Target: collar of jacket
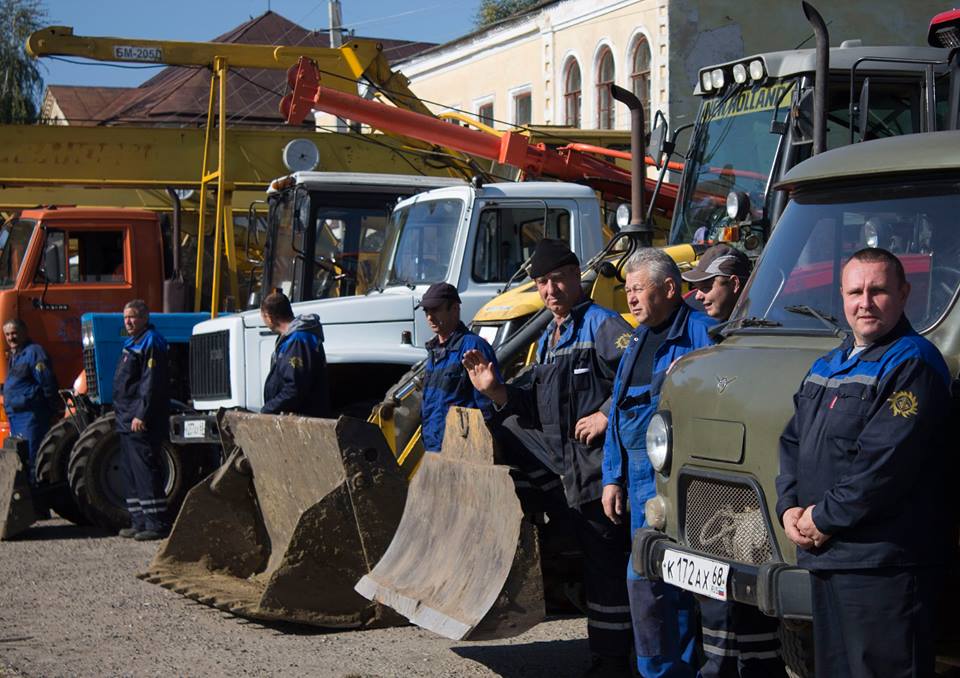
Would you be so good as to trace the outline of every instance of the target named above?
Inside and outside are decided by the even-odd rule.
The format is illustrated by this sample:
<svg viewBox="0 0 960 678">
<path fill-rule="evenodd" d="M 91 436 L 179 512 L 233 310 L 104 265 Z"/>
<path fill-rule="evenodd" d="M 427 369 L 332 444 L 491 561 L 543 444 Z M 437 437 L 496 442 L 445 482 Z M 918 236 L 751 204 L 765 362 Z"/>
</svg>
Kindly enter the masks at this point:
<svg viewBox="0 0 960 678">
<path fill-rule="evenodd" d="M 447 341 L 441 345 L 437 336 L 426 342 L 425 347 L 431 351 L 438 348 L 448 349 L 454 347 L 469 330 L 461 320 L 449 336 Z"/>
<path fill-rule="evenodd" d="M 905 335 L 914 333 L 914 330 L 905 315 L 902 315 L 895 327 L 887 334 L 877 341 L 869 345 L 862 351 L 857 356 L 860 360 L 874 362 L 880 360 L 888 348 L 892 344 Z M 849 357 L 849 353 L 854 344 L 855 339 L 851 331 L 840 347 L 843 358 Z"/>
<path fill-rule="evenodd" d="M 138 334 L 128 337 L 124 343 L 124 347 L 131 347 L 143 339 L 147 332 L 154 329 L 154 325 L 152 323 L 148 323 Z"/>
<path fill-rule="evenodd" d="M 586 312 L 594 302 L 588 297 L 572 307 L 570 311 L 560 324 L 561 332 L 560 340 L 562 340 L 569 327 L 578 325 L 582 320 Z M 556 330 L 558 323 L 555 317 L 549 325 L 547 329 L 547 336 L 552 335 Z M 560 341 L 556 343 L 559 345 Z"/>
</svg>

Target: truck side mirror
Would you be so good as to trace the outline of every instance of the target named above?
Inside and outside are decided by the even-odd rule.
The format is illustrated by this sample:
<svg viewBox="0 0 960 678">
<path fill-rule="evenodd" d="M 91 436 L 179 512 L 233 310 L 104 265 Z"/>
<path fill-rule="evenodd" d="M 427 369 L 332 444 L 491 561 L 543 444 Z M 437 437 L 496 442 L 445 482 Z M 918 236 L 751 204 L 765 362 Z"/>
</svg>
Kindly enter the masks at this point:
<svg viewBox="0 0 960 678">
<path fill-rule="evenodd" d="M 43 274 L 47 283 L 63 283 L 62 253 L 62 246 L 56 242 L 52 238 L 48 238 L 46 242 L 43 258 Z"/>
<path fill-rule="evenodd" d="M 812 143 L 813 139 L 813 89 L 803 92 L 791 113 L 793 120 L 794 127 L 796 131 L 794 144 Z"/>
<path fill-rule="evenodd" d="M 665 147 L 668 139 L 668 125 L 661 111 L 657 111 L 654 118 L 654 126 L 649 136 L 649 140 L 647 146 L 647 154 L 651 156 L 657 169 L 661 168 L 663 161 L 663 157 L 667 150 Z"/>
</svg>

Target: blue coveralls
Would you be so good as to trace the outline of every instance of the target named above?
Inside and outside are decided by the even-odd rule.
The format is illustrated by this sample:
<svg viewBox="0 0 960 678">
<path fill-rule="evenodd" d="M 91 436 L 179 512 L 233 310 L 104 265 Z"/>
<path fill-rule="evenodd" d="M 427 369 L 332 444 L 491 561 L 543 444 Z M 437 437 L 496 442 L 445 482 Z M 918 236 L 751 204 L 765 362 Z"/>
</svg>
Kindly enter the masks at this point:
<svg viewBox="0 0 960 678">
<path fill-rule="evenodd" d="M 43 348 L 38 344 L 28 340 L 24 346 L 10 355 L 7 368 L 7 379 L 3 385 L 4 407 L 10 426 L 10 434 L 24 439 L 28 445 L 29 480 L 31 484 L 36 485 L 36 457 L 40 442 L 49 429 L 57 395 L 57 384 L 50 360 Z"/>
<path fill-rule="evenodd" d="M 451 405 L 479 409 L 484 412 L 485 419 L 490 416 L 491 401 L 475 390 L 461 362 L 464 353 L 474 349 L 480 351 L 487 360 L 492 362 L 500 379 L 495 352 L 484 339 L 469 331 L 461 322 L 443 345 L 437 336 L 425 344 L 428 352 L 421 406 L 422 440 L 426 451 L 437 452 L 441 449 L 445 427 L 446 415 Z"/>
<path fill-rule="evenodd" d="M 608 521 L 601 506 L 602 437 L 585 446 L 575 438 L 576 421 L 598 411 L 608 414 L 614 374 L 633 328 L 618 314 L 587 300 L 575 306 L 561 324 L 559 340 L 551 346 L 557 325 L 552 321 L 539 340 L 534 368 L 521 379 L 507 385 L 508 401 L 502 413 L 508 415 L 501 428 L 493 427 L 507 454 L 515 451 L 513 462 L 527 473 L 531 483 L 541 492 L 552 523 L 568 520 L 583 553 L 589 646 L 594 655 L 626 662 L 630 652 L 632 631 L 624 574 L 630 545 L 625 527 Z"/>
<path fill-rule="evenodd" d="M 683 355 L 714 343 L 707 332 L 716 321 L 682 303 L 676 311 L 666 337 L 656 354 L 650 383 L 631 383 L 631 376 L 649 329 L 641 324 L 634 332 L 618 369 L 613 390 L 613 403 L 604 446 L 603 465 L 603 484 L 626 485 L 630 508 L 631 535 L 646 525 L 644 506 L 646 501 L 655 495 L 655 473 L 646 454 L 646 431 L 651 418 L 658 408 L 661 387 L 669 367 Z M 646 580 L 633 572 L 632 559 L 627 567 L 627 580 L 639 672 L 645 678 L 668 676 L 692 676 L 696 674 L 696 624 L 695 601 L 691 595 L 665 583 Z"/>
<path fill-rule="evenodd" d="M 315 417 L 329 417 L 329 396 L 322 327 L 316 314 L 295 317 L 285 333 L 277 338 L 270 369 L 264 385 L 264 402 L 261 412 L 267 414 L 287 413 Z"/>
<path fill-rule="evenodd" d="M 167 437 L 169 414 L 167 342 L 150 323 L 138 335 L 128 338 L 124 343 L 113 380 L 113 405 L 116 416 L 116 429 L 119 433 L 123 463 L 122 470 L 126 483 L 126 501 L 132 527 L 138 531 L 149 530 L 162 533 L 170 528 L 162 467 L 162 443 Z M 130 427 L 134 418 L 142 420 L 148 429 L 144 432 L 133 432 Z"/>
<path fill-rule="evenodd" d="M 777 517 L 791 508 L 815 505 L 811 518 L 820 531 L 832 537 L 819 548 L 798 549 L 798 564 L 812 572 L 816 675 L 873 676 L 928 676 L 934 673 L 934 611 L 938 579 L 951 547 L 953 507 L 947 499 L 953 443 L 948 441 L 951 375 L 937 347 L 916 333 L 904 317 L 887 336 L 851 357 L 852 338 L 814 363 L 794 397 L 795 412 L 780 438 Z"/>
</svg>

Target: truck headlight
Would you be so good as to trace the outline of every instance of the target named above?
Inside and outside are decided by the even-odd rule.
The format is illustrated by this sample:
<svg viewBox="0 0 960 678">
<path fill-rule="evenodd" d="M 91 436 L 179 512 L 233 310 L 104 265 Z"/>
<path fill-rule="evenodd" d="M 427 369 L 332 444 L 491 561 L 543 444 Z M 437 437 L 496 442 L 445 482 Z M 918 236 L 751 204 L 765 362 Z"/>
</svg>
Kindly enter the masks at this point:
<svg viewBox="0 0 960 678">
<path fill-rule="evenodd" d="M 94 342 L 93 335 L 93 331 L 91 325 L 83 325 L 81 331 L 81 335 L 82 345 L 84 348 L 88 348 L 92 346 Z"/>
<path fill-rule="evenodd" d="M 665 473 L 669 466 L 671 454 L 672 441 L 670 415 L 666 412 L 657 412 L 651 419 L 646 432 L 646 444 L 648 457 L 654 469 L 659 472 Z"/>
</svg>

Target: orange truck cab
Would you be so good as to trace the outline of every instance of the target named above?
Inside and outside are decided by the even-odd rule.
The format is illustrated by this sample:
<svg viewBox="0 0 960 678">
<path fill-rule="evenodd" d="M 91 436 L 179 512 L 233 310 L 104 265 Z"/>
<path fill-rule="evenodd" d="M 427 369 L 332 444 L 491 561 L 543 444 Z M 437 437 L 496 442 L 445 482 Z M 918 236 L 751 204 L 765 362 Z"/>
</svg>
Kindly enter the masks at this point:
<svg viewBox="0 0 960 678">
<path fill-rule="evenodd" d="M 164 278 L 164 250 L 159 220 L 153 212 L 118 208 L 96 208 L 51 207 L 26 210 L 0 227 L 0 324 L 18 316 L 26 325 L 31 339 L 43 346 L 51 359 L 59 387 L 67 388 L 82 370 L 81 315 L 90 312 L 118 312 L 130 299 L 143 298 L 151 309 L 161 310 Z M 9 348 L 3 340 L 4 360 L 0 361 L 0 382 L 5 381 Z M 6 437 L 9 429 L 1 408 L 0 440 Z"/>
</svg>

